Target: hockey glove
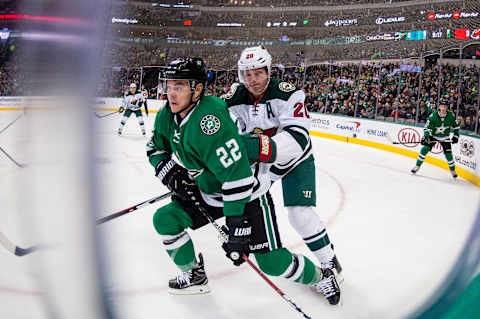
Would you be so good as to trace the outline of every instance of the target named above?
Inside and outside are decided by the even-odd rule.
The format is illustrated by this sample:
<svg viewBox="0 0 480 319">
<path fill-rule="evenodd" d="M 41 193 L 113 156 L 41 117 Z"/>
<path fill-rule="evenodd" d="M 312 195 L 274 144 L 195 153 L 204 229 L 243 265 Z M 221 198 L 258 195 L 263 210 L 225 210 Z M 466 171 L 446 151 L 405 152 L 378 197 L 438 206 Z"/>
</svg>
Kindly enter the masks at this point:
<svg viewBox="0 0 480 319">
<path fill-rule="evenodd" d="M 454 144 L 458 143 L 459 139 L 459 136 L 455 134 L 452 136 L 452 144 Z"/>
<path fill-rule="evenodd" d="M 275 160 L 276 156 L 276 144 L 269 136 L 261 134 L 246 134 L 241 136 L 242 140 L 246 148 L 249 161 L 253 162 L 258 161 L 264 162 L 271 163 Z"/>
<path fill-rule="evenodd" d="M 120 106 L 118 112 L 119 113 L 123 113 L 125 110 L 126 109 L 122 106 Z"/>
<path fill-rule="evenodd" d="M 235 266 L 239 266 L 245 261 L 242 257 L 244 254 L 248 257 L 250 251 L 249 248 L 251 231 L 252 227 L 251 226 L 248 218 L 244 216 L 226 216 L 226 225 L 228 229 L 223 228 L 228 234 L 229 240 L 221 245 L 225 251 L 228 258 L 232 260 Z"/>
<path fill-rule="evenodd" d="M 155 173 L 156 176 L 161 179 L 162 183 L 167 186 L 169 190 L 173 192 L 179 197 L 187 201 L 198 201 L 197 194 L 199 193 L 197 186 L 188 173 L 187 169 L 179 165 L 173 160 L 164 160 L 159 163 L 156 168 Z"/>
<path fill-rule="evenodd" d="M 419 142 L 423 145 L 427 145 L 432 143 L 436 141 L 429 135 L 428 136 L 424 136 L 421 138 L 421 142 Z"/>
</svg>

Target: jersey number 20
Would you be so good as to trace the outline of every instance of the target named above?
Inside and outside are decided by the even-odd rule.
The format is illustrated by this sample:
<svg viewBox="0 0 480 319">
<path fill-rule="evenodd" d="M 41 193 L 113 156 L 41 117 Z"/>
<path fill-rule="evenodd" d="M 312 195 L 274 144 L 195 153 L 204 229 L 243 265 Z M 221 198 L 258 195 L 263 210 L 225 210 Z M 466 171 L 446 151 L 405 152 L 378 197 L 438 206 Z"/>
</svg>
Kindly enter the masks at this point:
<svg viewBox="0 0 480 319">
<path fill-rule="evenodd" d="M 303 117 L 310 118 L 307 108 L 302 102 L 299 102 L 294 105 L 295 110 L 294 111 L 294 117 Z"/>
<path fill-rule="evenodd" d="M 219 159 L 222 165 L 226 168 L 228 167 L 235 162 L 239 160 L 242 156 L 240 152 L 239 151 L 239 146 L 236 140 L 233 138 L 226 142 L 227 151 L 222 145 L 221 147 L 217 148 L 216 153 L 220 158 Z"/>
</svg>

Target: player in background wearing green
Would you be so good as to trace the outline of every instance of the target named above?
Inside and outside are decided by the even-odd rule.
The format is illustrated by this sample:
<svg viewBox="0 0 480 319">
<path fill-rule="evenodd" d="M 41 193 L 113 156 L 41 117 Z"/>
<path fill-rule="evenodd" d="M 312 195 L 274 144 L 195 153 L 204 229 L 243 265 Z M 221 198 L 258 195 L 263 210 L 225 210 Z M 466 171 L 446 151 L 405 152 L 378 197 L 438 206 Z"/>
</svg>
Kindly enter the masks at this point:
<svg viewBox="0 0 480 319">
<path fill-rule="evenodd" d="M 123 101 L 123 108 L 126 110 L 121 120 L 120 126 L 118 130 L 118 136 L 122 135 L 122 132 L 126 122 L 132 113 L 134 113 L 138 119 L 139 125 L 141 129 L 142 135 L 146 135 L 142 113 L 141 108 L 145 100 L 144 96 L 141 92 L 137 90 L 137 86 L 135 83 L 131 83 L 128 91 L 125 95 Z"/>
<path fill-rule="evenodd" d="M 452 150 L 452 144 L 458 143 L 459 139 L 459 125 L 456 120 L 454 113 L 449 111 L 445 102 L 441 101 L 439 108 L 430 115 L 424 127 L 424 135 L 421 140 L 421 144 L 424 145 L 421 150 L 416 162 L 416 165 L 411 169 L 411 173 L 415 174 L 417 172 L 424 161 L 426 156 L 434 146 L 436 142 L 440 143 L 443 149 L 452 177 L 457 179 L 457 174 L 455 170 L 455 165 Z M 450 140 L 450 135 L 453 131 L 453 135 Z"/>
<path fill-rule="evenodd" d="M 337 304 L 340 300 L 340 291 L 332 270 L 318 268 L 307 258 L 301 255 L 293 254 L 282 246 L 276 220 L 273 201 L 268 191 L 271 183 L 265 169 L 260 167 L 254 175 L 236 126 L 230 117 L 224 101 L 216 97 L 204 95 L 207 78 L 206 68 L 202 60 L 197 58 L 180 58 L 171 62 L 164 73 L 168 103 L 158 111 L 155 121 L 153 134 L 147 145 L 147 155 L 156 175 L 174 194 L 170 203 L 158 209 L 154 215 L 153 222 L 155 229 L 162 238 L 167 253 L 183 273 L 169 281 L 169 292 L 176 294 L 192 294 L 209 292 L 202 254 L 197 260 L 194 246 L 186 228 L 195 230 L 208 223 L 199 210 L 204 209 L 215 219 L 225 216 L 229 240 L 221 246 L 236 266 L 243 263 L 242 255 L 253 253 L 261 270 L 270 276 L 280 276 L 302 284 L 313 286 L 326 297 L 330 304 Z M 183 166 L 177 164 L 172 158 L 173 153 Z"/>
<path fill-rule="evenodd" d="M 250 158 L 262 163 L 270 163 L 269 173 L 273 182 L 281 178 L 284 203 L 287 210 L 290 223 L 319 261 L 322 268 L 332 269 L 341 283 L 342 279 L 341 273 L 342 269 L 335 254 L 324 224 L 320 217 L 314 209 L 316 205 L 316 188 L 315 165 L 309 132 L 310 128 L 310 118 L 305 102 L 305 93 L 288 82 L 283 82 L 279 79 L 271 77 L 271 68 L 272 58 L 268 51 L 262 46 L 245 48 L 238 59 L 238 74 L 240 82 L 233 84 L 229 92 L 221 97 L 226 101 L 231 115 L 237 122 Z"/>
</svg>

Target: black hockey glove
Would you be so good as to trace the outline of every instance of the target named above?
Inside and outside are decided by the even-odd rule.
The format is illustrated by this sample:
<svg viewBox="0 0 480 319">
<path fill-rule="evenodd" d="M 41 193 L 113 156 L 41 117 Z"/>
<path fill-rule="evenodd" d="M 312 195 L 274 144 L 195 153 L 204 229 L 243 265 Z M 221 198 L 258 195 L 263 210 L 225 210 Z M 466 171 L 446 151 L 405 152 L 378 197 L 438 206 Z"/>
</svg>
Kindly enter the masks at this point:
<svg viewBox="0 0 480 319">
<path fill-rule="evenodd" d="M 252 227 L 251 226 L 248 218 L 244 216 L 226 216 L 226 227 L 224 227 L 224 231 L 228 234 L 229 240 L 221 245 L 225 251 L 228 258 L 232 260 L 235 266 L 239 266 L 245 261 L 242 257 L 244 254 L 248 257 L 250 251 L 249 248 L 251 231 Z"/>
<path fill-rule="evenodd" d="M 118 112 L 119 113 L 123 113 L 125 110 L 126 109 L 122 106 L 120 106 Z"/>
<path fill-rule="evenodd" d="M 421 139 L 421 145 L 426 145 L 430 144 L 434 142 L 434 140 L 430 135 L 428 136 L 423 136 Z"/>
<path fill-rule="evenodd" d="M 459 136 L 455 134 L 455 135 L 452 136 L 452 144 L 455 144 L 459 142 Z"/>
<path fill-rule="evenodd" d="M 167 186 L 169 190 L 173 192 L 179 197 L 187 201 L 197 201 L 198 199 L 196 194 L 198 193 L 198 188 L 194 181 L 190 176 L 185 168 L 179 165 L 173 160 L 164 160 L 159 163 L 156 168 L 155 173 L 156 176 L 161 179 L 162 183 Z"/>
</svg>

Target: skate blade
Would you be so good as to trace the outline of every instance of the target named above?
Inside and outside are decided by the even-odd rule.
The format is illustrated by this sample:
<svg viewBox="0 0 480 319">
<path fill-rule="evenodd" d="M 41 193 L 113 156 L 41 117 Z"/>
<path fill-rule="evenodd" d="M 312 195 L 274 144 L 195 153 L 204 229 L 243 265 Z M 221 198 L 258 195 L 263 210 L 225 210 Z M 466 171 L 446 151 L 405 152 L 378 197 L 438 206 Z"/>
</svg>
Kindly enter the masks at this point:
<svg viewBox="0 0 480 319">
<path fill-rule="evenodd" d="M 343 284 L 344 280 L 344 278 L 342 274 L 341 273 L 337 273 L 335 269 L 334 274 L 338 284 L 340 285 Z"/>
<path fill-rule="evenodd" d="M 211 292 L 211 290 L 208 285 L 198 285 L 196 286 L 190 287 L 182 289 L 174 289 L 170 288 L 168 289 L 168 293 L 174 295 L 195 295 L 206 294 Z"/>
</svg>

